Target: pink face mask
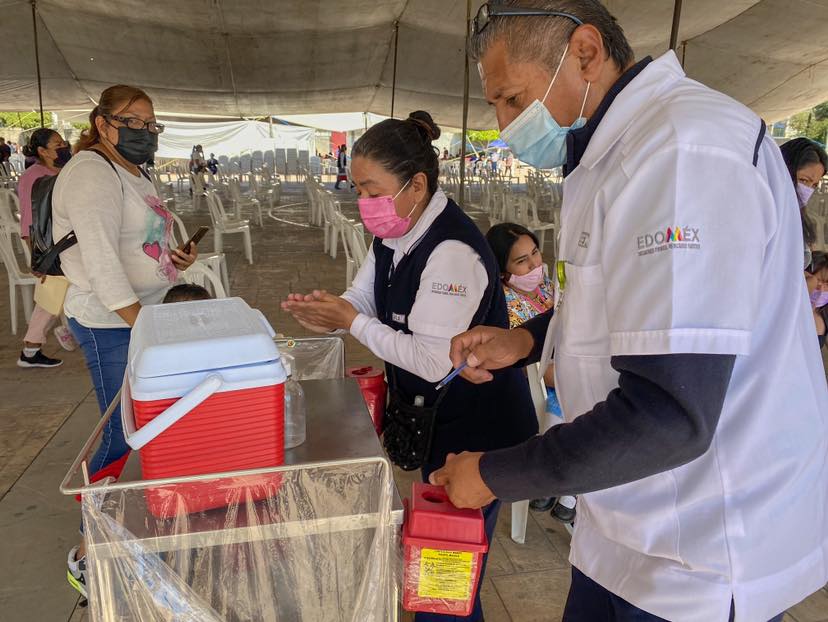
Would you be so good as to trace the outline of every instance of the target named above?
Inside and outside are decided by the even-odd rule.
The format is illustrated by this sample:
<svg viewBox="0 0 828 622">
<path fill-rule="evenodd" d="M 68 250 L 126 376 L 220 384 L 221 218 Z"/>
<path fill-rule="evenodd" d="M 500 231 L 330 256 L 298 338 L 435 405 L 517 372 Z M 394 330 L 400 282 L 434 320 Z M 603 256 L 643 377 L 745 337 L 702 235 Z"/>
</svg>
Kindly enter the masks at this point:
<svg viewBox="0 0 828 622">
<path fill-rule="evenodd" d="M 416 202 L 407 217 L 401 217 L 397 214 L 394 201 L 410 183 L 410 179 L 396 195 L 370 198 L 358 198 L 358 205 L 361 218 L 367 230 L 375 236 L 381 239 L 392 239 L 401 237 L 407 232 L 411 222 L 410 216 L 416 208 Z"/>
<path fill-rule="evenodd" d="M 544 277 L 543 266 L 542 264 L 524 275 L 516 275 L 512 274 L 508 280 L 508 283 L 519 290 L 527 292 L 532 292 L 540 286 Z"/>
</svg>

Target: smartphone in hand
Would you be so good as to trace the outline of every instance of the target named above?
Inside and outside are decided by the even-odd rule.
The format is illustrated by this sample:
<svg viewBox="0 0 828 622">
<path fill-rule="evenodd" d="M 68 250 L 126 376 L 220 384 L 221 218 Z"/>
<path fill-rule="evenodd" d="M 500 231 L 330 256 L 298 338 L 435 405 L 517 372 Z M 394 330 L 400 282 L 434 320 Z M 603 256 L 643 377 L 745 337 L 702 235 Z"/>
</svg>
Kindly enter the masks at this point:
<svg viewBox="0 0 828 622">
<path fill-rule="evenodd" d="M 191 246 L 198 243 L 206 234 L 210 228 L 206 226 L 202 226 L 192 235 L 190 239 L 180 246 L 179 245 L 179 249 L 186 254 L 190 254 Z"/>
</svg>

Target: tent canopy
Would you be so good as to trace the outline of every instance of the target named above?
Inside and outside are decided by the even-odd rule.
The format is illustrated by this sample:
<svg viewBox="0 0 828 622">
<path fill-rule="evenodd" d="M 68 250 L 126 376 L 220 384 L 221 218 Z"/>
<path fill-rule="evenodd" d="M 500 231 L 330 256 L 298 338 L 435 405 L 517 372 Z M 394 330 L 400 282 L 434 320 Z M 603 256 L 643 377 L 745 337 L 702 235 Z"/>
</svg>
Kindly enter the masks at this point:
<svg viewBox="0 0 828 622">
<path fill-rule="evenodd" d="M 44 108 L 58 110 L 91 107 L 102 89 L 117 82 L 144 86 L 161 111 L 243 116 L 362 112 L 390 115 L 395 22 L 400 22 L 395 113 L 399 116 L 416 109 L 430 110 L 439 124 L 461 126 L 466 2 L 459 0 L 170 0 L 159 2 L 140 0 L 37 0 Z M 828 17 L 828 0 L 696 0 L 684 3 L 679 41 L 687 44 L 679 49 L 689 75 L 744 102 L 770 122 L 828 99 L 828 63 L 823 36 Z M 0 38 L 0 109 L 32 109 L 37 103 L 31 8 L 28 0 L 0 0 L 4 36 Z M 671 0 L 604 0 L 626 30 L 638 56 L 663 53 L 668 47 L 673 5 Z M 472 70 L 469 127 L 494 128 L 496 119 L 484 101 L 476 72 Z"/>
<path fill-rule="evenodd" d="M 204 122 L 165 121 L 165 131 L 159 137 L 159 147 L 155 157 L 162 158 L 189 158 L 194 145 L 202 145 L 205 155 L 214 152 L 219 155 L 230 155 L 257 150 L 264 151 L 276 148 L 294 149 L 312 151 L 314 147 L 314 130 L 309 128 L 277 125 L 270 127 L 265 123 L 253 121 Z"/>
</svg>

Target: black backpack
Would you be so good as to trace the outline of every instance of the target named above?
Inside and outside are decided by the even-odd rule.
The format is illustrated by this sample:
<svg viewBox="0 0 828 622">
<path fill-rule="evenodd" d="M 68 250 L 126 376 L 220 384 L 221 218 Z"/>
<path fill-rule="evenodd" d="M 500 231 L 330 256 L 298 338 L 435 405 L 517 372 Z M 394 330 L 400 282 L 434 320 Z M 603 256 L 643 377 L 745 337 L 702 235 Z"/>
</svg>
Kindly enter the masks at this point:
<svg viewBox="0 0 828 622">
<path fill-rule="evenodd" d="M 58 276 L 63 275 L 60 259 L 60 254 L 77 243 L 76 235 L 72 230 L 55 243 L 53 239 L 52 218 L 52 200 L 54 187 L 59 175 L 43 176 L 36 180 L 33 185 L 31 194 L 32 212 L 32 223 L 30 229 L 31 255 L 31 271 L 36 274 Z M 101 156 L 112 168 L 117 176 L 117 171 L 114 165 L 106 155 L 96 150 L 90 150 Z"/>
</svg>

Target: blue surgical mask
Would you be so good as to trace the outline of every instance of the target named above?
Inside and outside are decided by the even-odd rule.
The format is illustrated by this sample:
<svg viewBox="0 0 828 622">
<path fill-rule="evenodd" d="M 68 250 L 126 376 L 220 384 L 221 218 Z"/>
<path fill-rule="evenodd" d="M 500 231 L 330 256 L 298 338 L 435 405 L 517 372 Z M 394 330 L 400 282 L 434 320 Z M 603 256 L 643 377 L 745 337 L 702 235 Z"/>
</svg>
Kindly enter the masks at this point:
<svg viewBox="0 0 828 622">
<path fill-rule="evenodd" d="M 500 137 L 508 144 L 516 157 L 520 160 L 538 168 L 553 168 L 561 166 L 566 163 L 566 137 L 569 131 L 583 127 L 586 122 L 583 114 L 591 83 L 587 85 L 579 116 L 570 127 L 560 127 L 544 104 L 559 73 L 568 50 L 567 45 L 544 97 L 543 101 L 535 100 L 500 133 Z"/>
</svg>

